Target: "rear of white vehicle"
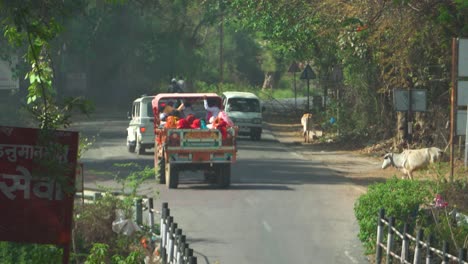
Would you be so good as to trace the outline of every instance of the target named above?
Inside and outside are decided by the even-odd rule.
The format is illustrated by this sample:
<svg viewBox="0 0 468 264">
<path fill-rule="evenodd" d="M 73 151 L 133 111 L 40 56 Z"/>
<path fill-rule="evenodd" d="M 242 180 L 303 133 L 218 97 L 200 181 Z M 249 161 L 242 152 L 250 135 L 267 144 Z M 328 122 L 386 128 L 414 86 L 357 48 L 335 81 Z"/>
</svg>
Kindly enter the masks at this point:
<svg viewBox="0 0 468 264">
<path fill-rule="evenodd" d="M 238 135 L 244 135 L 249 136 L 253 140 L 260 140 L 262 132 L 262 121 L 263 123 L 262 115 L 263 107 L 261 107 L 259 98 L 255 94 L 247 92 L 223 92 L 223 103 L 226 113 L 238 128 Z"/>
<path fill-rule="evenodd" d="M 127 148 L 129 152 L 135 152 L 138 154 L 144 154 L 146 149 L 154 148 L 154 131 L 153 127 L 154 117 L 152 109 L 152 101 L 155 96 L 144 96 L 135 100 L 132 105 L 132 110 L 129 114 L 130 123 L 127 129 Z"/>
</svg>

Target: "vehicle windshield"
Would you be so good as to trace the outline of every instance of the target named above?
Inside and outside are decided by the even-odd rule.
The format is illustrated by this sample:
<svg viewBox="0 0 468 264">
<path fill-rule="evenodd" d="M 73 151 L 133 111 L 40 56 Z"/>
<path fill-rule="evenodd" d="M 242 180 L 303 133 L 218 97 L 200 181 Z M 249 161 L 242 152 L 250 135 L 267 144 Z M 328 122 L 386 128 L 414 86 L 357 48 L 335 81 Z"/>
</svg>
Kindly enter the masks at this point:
<svg viewBox="0 0 468 264">
<path fill-rule="evenodd" d="M 232 98 L 228 100 L 227 111 L 234 112 L 232 111 L 245 112 L 260 112 L 260 104 L 258 100 L 257 99 L 237 98 Z"/>
</svg>

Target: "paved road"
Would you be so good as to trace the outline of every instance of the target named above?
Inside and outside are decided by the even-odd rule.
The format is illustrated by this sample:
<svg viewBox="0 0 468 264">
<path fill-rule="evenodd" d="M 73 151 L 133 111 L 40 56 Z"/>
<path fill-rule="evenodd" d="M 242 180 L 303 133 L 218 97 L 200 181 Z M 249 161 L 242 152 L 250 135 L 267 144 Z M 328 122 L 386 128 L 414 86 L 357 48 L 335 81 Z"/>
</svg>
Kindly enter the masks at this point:
<svg viewBox="0 0 468 264">
<path fill-rule="evenodd" d="M 360 193 L 345 176 L 330 169 L 330 164 L 312 159 L 300 153 L 293 152 L 274 138 L 270 131 L 264 131 L 262 142 L 255 142 L 243 137 L 239 139 L 238 161 L 232 168 L 232 187 L 227 190 L 219 190 L 201 182 L 201 175 L 194 173 L 183 173 L 178 190 L 169 190 L 152 180 L 145 182 L 141 188 L 140 193 L 154 198 L 156 205 L 167 201 L 175 220 L 183 230 L 200 263 L 343 263 L 368 263 L 363 255 L 363 250 L 357 238 L 358 227 L 353 212 L 354 201 Z M 108 120 L 97 122 L 80 122 L 75 128 L 87 136 L 97 136 L 93 147 L 85 153 L 82 159 L 85 165 L 85 188 L 95 188 L 99 185 L 110 187 L 121 186 L 114 181 L 115 176 L 124 176 L 127 172 L 122 169 L 118 169 L 112 164 L 133 162 L 142 166 L 153 166 L 152 151 L 148 155 L 138 156 L 127 152 L 125 148 L 125 129 L 127 121 Z"/>
</svg>

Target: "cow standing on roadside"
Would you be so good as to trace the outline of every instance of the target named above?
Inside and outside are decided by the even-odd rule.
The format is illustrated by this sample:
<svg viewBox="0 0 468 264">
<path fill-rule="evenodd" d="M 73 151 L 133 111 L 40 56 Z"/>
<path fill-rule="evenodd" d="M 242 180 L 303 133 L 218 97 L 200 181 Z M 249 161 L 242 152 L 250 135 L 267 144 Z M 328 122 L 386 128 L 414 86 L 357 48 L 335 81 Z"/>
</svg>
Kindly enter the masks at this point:
<svg viewBox="0 0 468 264">
<path fill-rule="evenodd" d="M 418 149 L 411 149 L 405 150 L 401 153 L 392 153 L 392 152 L 385 154 L 384 159 L 382 166 L 382 169 L 392 166 L 402 171 L 409 179 L 413 180 L 412 173 L 417 170 L 425 168 L 431 163 L 433 163 L 439 160 L 443 152 L 441 149 L 434 147 Z"/>
<path fill-rule="evenodd" d="M 310 142 L 310 134 L 309 136 L 310 131 L 311 127 L 310 129 L 311 124 L 309 124 L 309 119 L 312 119 L 312 114 L 310 113 L 305 113 L 301 118 L 301 124 L 303 128 L 303 132 L 304 142 Z"/>
</svg>

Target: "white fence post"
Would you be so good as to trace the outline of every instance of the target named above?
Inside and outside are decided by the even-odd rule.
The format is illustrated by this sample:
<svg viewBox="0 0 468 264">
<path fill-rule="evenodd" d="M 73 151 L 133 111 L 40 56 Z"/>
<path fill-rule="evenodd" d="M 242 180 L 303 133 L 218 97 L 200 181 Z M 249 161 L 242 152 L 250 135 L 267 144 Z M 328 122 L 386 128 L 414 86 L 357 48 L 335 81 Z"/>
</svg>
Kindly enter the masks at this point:
<svg viewBox="0 0 468 264">
<path fill-rule="evenodd" d="M 148 214 L 149 219 L 148 219 L 150 231 L 150 233 L 153 233 L 154 229 L 154 215 L 153 206 L 154 206 L 153 202 L 153 198 L 148 198 L 148 208 L 149 216 Z"/>
<path fill-rule="evenodd" d="M 431 245 L 433 240 L 433 236 L 432 233 L 428 236 L 426 244 L 427 246 L 426 251 L 427 249 L 426 258 L 426 264 L 431 264 L 433 255 L 433 253 L 431 249 Z"/>
<path fill-rule="evenodd" d="M 177 227 L 177 223 L 175 223 L 173 222 L 170 227 L 169 237 L 168 242 L 169 242 L 168 247 L 168 261 L 169 263 L 173 263 L 174 249 L 174 241 L 175 231 Z"/>
<path fill-rule="evenodd" d="M 421 242 L 423 238 L 423 230 L 421 229 L 419 229 L 416 239 L 415 252 L 413 262 L 413 264 L 420 264 L 421 256 L 421 249 L 422 247 Z"/>
<path fill-rule="evenodd" d="M 459 262 L 460 264 L 464 262 L 466 259 L 467 261 L 467 250 L 466 248 L 462 248 L 459 250 L 459 254 L 458 259 L 459 257 Z"/>
<path fill-rule="evenodd" d="M 406 263 L 404 262 L 408 260 L 409 252 L 409 240 L 407 232 L 408 232 L 408 224 L 406 223 L 404 224 L 403 233 L 402 244 L 401 259 L 401 263 Z"/>
<path fill-rule="evenodd" d="M 376 250 L 376 264 L 380 264 L 382 259 L 382 249 L 380 245 L 382 243 L 383 233 L 383 224 L 382 219 L 384 218 L 385 212 L 383 208 L 381 210 L 380 208 L 378 219 L 377 233 Z"/>
<path fill-rule="evenodd" d="M 393 239 L 394 233 L 393 228 L 395 220 L 394 217 L 390 217 L 388 223 L 388 232 L 387 241 L 386 260 L 386 264 L 388 264 L 392 263 L 392 256 L 391 256 L 393 244 Z"/>
<path fill-rule="evenodd" d="M 180 246 L 180 237 L 182 234 L 182 229 L 178 228 L 177 227 L 174 237 L 174 246 L 173 259 L 173 263 L 177 263 L 177 257 Z"/>
<path fill-rule="evenodd" d="M 447 241 L 443 241 L 443 251 L 442 260 L 443 258 L 442 264 L 449 264 L 449 258 L 447 254 L 448 254 L 448 245 Z"/>
</svg>

